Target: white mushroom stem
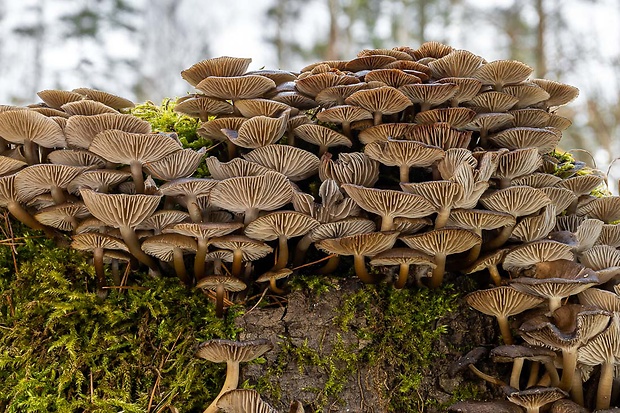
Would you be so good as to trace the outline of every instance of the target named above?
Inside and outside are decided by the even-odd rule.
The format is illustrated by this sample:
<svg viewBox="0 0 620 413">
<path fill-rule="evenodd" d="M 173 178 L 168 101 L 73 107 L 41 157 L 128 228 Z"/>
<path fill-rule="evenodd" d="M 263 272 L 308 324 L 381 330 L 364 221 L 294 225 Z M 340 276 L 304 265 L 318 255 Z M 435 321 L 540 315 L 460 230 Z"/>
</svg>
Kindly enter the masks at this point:
<svg viewBox="0 0 620 413">
<path fill-rule="evenodd" d="M 239 377 L 239 361 L 228 360 L 227 365 L 226 378 L 222 388 L 219 394 L 207 408 L 203 413 L 216 413 L 220 411 L 217 406 L 217 402 L 222 395 L 227 392 L 233 390 L 237 389 L 238 385 Z"/>
<path fill-rule="evenodd" d="M 562 303 L 561 302 L 562 298 L 560 297 L 549 297 L 549 309 L 552 314 L 555 310 L 556 310 L 561 307 Z"/>
<path fill-rule="evenodd" d="M 504 344 L 509 345 L 515 344 L 512 335 L 509 324 L 508 319 L 505 315 L 499 315 L 495 317 L 497 318 L 498 324 L 500 328 L 500 332 L 504 342 Z"/>
<path fill-rule="evenodd" d="M 135 185 L 136 190 L 136 194 L 144 194 L 145 187 L 144 186 L 144 178 L 142 168 L 142 164 L 137 161 L 132 161 L 130 164 L 130 168 L 132 176 L 132 179 Z"/>
<path fill-rule="evenodd" d="M 130 227 L 125 226 L 119 228 L 123 239 L 125 242 L 131 254 L 141 262 L 149 267 L 154 275 L 158 276 L 160 273 L 160 269 L 158 264 L 153 258 L 142 251 L 138 238 L 134 230 Z"/>
<path fill-rule="evenodd" d="M 573 381 L 573 377 L 575 373 L 577 364 L 577 348 L 563 349 L 562 352 L 562 374 L 560 383 L 559 388 L 567 392 L 571 390 L 572 385 Z"/>
<path fill-rule="evenodd" d="M 597 392 L 596 409 L 599 410 L 609 409 L 610 405 L 611 396 L 613 380 L 614 368 L 614 364 L 608 360 L 601 365 L 601 370 Z"/>
</svg>

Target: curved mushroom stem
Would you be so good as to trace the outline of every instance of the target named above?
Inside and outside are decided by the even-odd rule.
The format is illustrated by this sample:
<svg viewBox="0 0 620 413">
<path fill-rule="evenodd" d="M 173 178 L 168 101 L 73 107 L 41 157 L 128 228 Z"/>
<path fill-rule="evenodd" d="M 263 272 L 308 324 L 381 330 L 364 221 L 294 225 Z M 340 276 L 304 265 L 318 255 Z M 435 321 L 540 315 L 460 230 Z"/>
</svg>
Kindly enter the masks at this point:
<svg viewBox="0 0 620 413">
<path fill-rule="evenodd" d="M 275 271 L 286 267 L 288 260 L 289 253 L 288 252 L 288 239 L 284 235 L 280 235 L 279 238 L 278 257 L 273 269 Z"/>
<path fill-rule="evenodd" d="M 305 259 L 305 255 L 312 244 L 312 241 L 309 234 L 307 234 L 299 240 L 296 246 L 294 258 L 293 262 L 295 267 L 302 265 Z"/>
<path fill-rule="evenodd" d="M 409 181 L 409 177 L 410 169 L 408 165 L 404 164 L 402 165 L 400 165 L 400 182 L 403 183 L 408 183 Z"/>
<path fill-rule="evenodd" d="M 318 270 L 317 271 L 318 274 L 324 275 L 333 273 L 337 268 L 339 266 L 340 260 L 340 256 L 336 255 L 336 256 L 331 257 L 325 265 Z"/>
<path fill-rule="evenodd" d="M 556 310 L 561 307 L 562 303 L 562 298 L 558 297 L 549 297 L 549 309 L 552 314 L 555 310 Z"/>
<path fill-rule="evenodd" d="M 64 192 L 63 189 L 57 186 L 53 186 L 52 188 L 51 186 L 51 194 L 55 204 L 58 205 L 65 203 L 67 200 Z"/>
<path fill-rule="evenodd" d="M 558 387 L 560 382 L 560 380 L 558 372 L 553 361 L 546 361 L 548 362 L 544 362 L 545 367 L 549 377 L 551 386 L 554 387 Z"/>
<path fill-rule="evenodd" d="M 407 264 L 401 264 L 399 270 L 399 275 L 397 280 L 394 285 L 394 287 L 398 289 L 402 289 L 406 284 L 409 274 L 409 265 Z"/>
<path fill-rule="evenodd" d="M 500 386 L 505 386 L 506 384 L 501 380 L 497 378 L 484 373 L 478 369 L 472 364 L 469 364 L 468 367 L 474 374 L 486 381 L 492 384 L 494 384 Z"/>
<path fill-rule="evenodd" d="M 465 267 L 469 266 L 475 262 L 479 257 L 481 250 L 482 244 L 483 243 L 479 242 L 476 244 L 470 249 L 463 265 Z"/>
<path fill-rule="evenodd" d="M 161 272 L 158 264 L 153 258 L 142 251 L 138 238 L 135 232 L 132 228 L 128 227 L 119 227 L 123 239 L 125 242 L 131 254 L 141 262 L 149 267 L 155 276 L 159 276 Z"/>
<path fill-rule="evenodd" d="M 216 292 L 216 317 L 221 318 L 223 318 L 223 305 L 225 292 L 224 285 L 222 284 L 218 284 L 218 285 L 215 292 Z"/>
<path fill-rule="evenodd" d="M 50 228 L 45 226 L 38 221 L 17 201 L 13 201 L 8 203 L 7 208 L 10 214 L 15 218 L 32 229 L 44 231 L 48 238 L 54 238 L 55 236 L 54 231 Z"/>
<path fill-rule="evenodd" d="M 486 244 L 484 246 L 483 250 L 487 251 L 497 249 L 501 247 L 510 237 L 514 228 L 514 225 L 508 225 L 503 227 L 499 234 L 492 240 Z"/>
<path fill-rule="evenodd" d="M 95 270 L 96 276 L 97 294 L 100 298 L 104 298 L 108 295 L 107 291 L 103 288 L 107 286 L 103 262 L 104 248 L 96 248 L 93 252 L 93 262 Z"/>
<path fill-rule="evenodd" d="M 509 385 L 515 389 L 520 390 L 520 377 L 524 363 L 524 358 L 520 357 L 516 357 L 513 361 Z"/>
<path fill-rule="evenodd" d="M 614 367 L 613 363 L 607 362 L 602 363 L 597 393 L 596 405 L 596 409 L 599 410 L 609 409 L 610 405 L 611 396 L 613 380 Z"/>
<path fill-rule="evenodd" d="M 432 275 L 430 281 L 430 288 L 439 288 L 442 284 L 445 271 L 446 256 L 445 254 L 437 253 L 434 258 L 434 262 L 436 266 L 433 270 Z"/>
<path fill-rule="evenodd" d="M 562 374 L 560 383 L 559 388 L 567 392 L 571 390 L 572 385 L 577 363 L 577 349 L 568 349 L 562 351 Z"/>
<path fill-rule="evenodd" d="M 203 215 L 196 197 L 195 195 L 187 195 L 186 200 L 186 204 L 188 212 L 193 223 L 198 223 L 203 222 Z"/>
<path fill-rule="evenodd" d="M 208 251 L 208 240 L 204 238 L 197 238 L 197 249 L 194 262 L 194 279 L 198 280 L 205 276 L 205 269 L 206 265 L 205 261 L 206 255 Z"/>
<path fill-rule="evenodd" d="M 216 404 L 220 397 L 225 393 L 229 391 L 237 389 L 238 385 L 239 377 L 239 362 L 231 360 L 227 360 L 227 365 L 226 378 L 221 390 L 217 397 L 213 401 L 204 411 L 203 413 L 216 413 L 220 411 Z"/>
<path fill-rule="evenodd" d="M 491 277 L 491 279 L 496 286 L 501 286 L 502 283 L 502 279 L 497 267 L 497 265 L 492 265 L 488 267 L 487 268 Z"/>
<path fill-rule="evenodd" d="M 142 168 L 142 164 L 137 161 L 132 161 L 130 164 L 130 168 L 132 176 L 133 181 L 135 186 L 136 194 L 144 194 L 145 187 L 144 186 L 144 178 Z"/>
<path fill-rule="evenodd" d="M 173 262 L 176 274 L 178 278 L 182 281 L 185 286 L 191 286 L 192 282 L 186 271 L 182 249 L 178 247 L 174 247 L 173 252 Z"/>
<path fill-rule="evenodd" d="M 364 255 L 354 255 L 354 267 L 356 275 L 363 283 L 368 284 L 376 284 L 378 281 L 368 273 L 365 263 Z"/>
<path fill-rule="evenodd" d="M 286 292 L 278 287 L 277 286 L 275 277 L 270 277 L 269 282 L 270 282 L 270 286 L 269 287 L 274 293 L 279 294 L 283 294 Z"/>
<path fill-rule="evenodd" d="M 496 318 L 498 322 L 500 328 L 500 332 L 505 345 L 510 345 L 514 344 L 513 336 L 512 335 L 507 317 L 505 316 L 497 316 Z"/>
</svg>

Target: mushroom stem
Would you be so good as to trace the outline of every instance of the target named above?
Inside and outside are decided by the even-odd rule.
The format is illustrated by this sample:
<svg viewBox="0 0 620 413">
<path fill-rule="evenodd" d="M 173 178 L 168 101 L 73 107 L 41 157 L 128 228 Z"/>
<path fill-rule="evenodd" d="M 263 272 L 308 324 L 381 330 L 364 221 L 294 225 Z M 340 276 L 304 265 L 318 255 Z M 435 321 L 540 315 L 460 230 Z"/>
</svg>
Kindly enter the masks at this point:
<svg viewBox="0 0 620 413">
<path fill-rule="evenodd" d="M 66 197 L 64 192 L 62 188 L 60 188 L 57 186 L 52 186 L 51 189 L 51 194 L 55 204 L 58 205 L 62 204 L 66 202 Z"/>
<path fill-rule="evenodd" d="M 563 300 L 559 297 L 549 297 L 549 309 L 552 314 L 555 310 L 556 310 L 561 307 L 561 300 Z"/>
<path fill-rule="evenodd" d="M 176 274 L 178 278 L 182 281 L 184 285 L 189 286 L 191 285 L 191 280 L 188 276 L 186 271 L 182 249 L 178 247 L 173 247 L 173 262 Z"/>
<path fill-rule="evenodd" d="M 340 256 L 336 255 L 336 256 L 331 257 L 326 264 L 317 271 L 318 274 L 324 275 L 333 273 L 336 270 L 339 265 L 340 261 Z"/>
<path fill-rule="evenodd" d="M 559 386 L 560 380 L 558 372 L 553 361 L 548 361 L 544 363 L 544 364 L 550 379 L 550 383 L 552 387 L 557 387 Z"/>
<path fill-rule="evenodd" d="M 203 222 L 203 217 L 202 212 L 198 203 L 196 196 L 191 196 L 187 195 L 186 202 L 188 212 L 193 223 L 198 223 Z"/>
<path fill-rule="evenodd" d="M 220 283 L 220 284 L 217 285 L 216 292 L 216 317 L 219 318 L 223 318 L 223 306 L 225 291 L 224 285 Z"/>
<path fill-rule="evenodd" d="M 113 258 L 111 262 L 112 278 L 115 286 L 120 286 L 121 282 L 120 274 L 119 269 L 119 260 L 115 258 Z"/>
<path fill-rule="evenodd" d="M 486 244 L 484 246 L 483 250 L 487 251 L 490 250 L 494 250 L 500 248 L 509 238 L 514 228 L 514 225 L 508 225 L 503 227 L 498 235 L 492 240 Z"/>
<path fill-rule="evenodd" d="M 504 344 L 509 345 L 515 344 L 514 343 L 513 337 L 512 335 L 509 324 L 508 319 L 506 316 L 497 316 L 496 318 L 498 322 L 498 324 L 500 328 L 500 333 L 504 342 Z"/>
<path fill-rule="evenodd" d="M 103 288 L 107 285 L 106 281 L 104 267 L 103 262 L 104 248 L 95 248 L 93 252 L 93 263 L 95 270 L 96 275 L 97 295 L 102 298 L 105 298 L 107 295 L 107 291 Z"/>
<path fill-rule="evenodd" d="M 37 147 L 35 143 L 29 139 L 26 139 L 23 144 L 24 151 L 24 155 L 28 164 L 33 165 L 39 163 L 38 160 Z"/>
<path fill-rule="evenodd" d="M 303 264 L 307 251 L 311 245 L 312 241 L 309 234 L 307 234 L 299 240 L 296 246 L 295 254 L 293 262 L 295 267 L 297 267 Z"/>
<path fill-rule="evenodd" d="M 503 189 L 507 188 L 511 186 L 511 179 L 509 178 L 500 178 L 498 184 L 499 189 Z"/>
<path fill-rule="evenodd" d="M 435 289 L 440 287 L 443 281 L 445 270 L 446 259 L 446 255 L 441 253 L 437 253 L 434 258 L 434 262 L 436 266 L 433 270 L 432 274 L 429 287 Z"/>
<path fill-rule="evenodd" d="M 245 225 L 247 225 L 253 221 L 258 217 L 259 211 L 257 208 L 251 208 L 245 211 L 244 224 Z"/>
<path fill-rule="evenodd" d="M 402 165 L 400 165 L 400 182 L 403 183 L 408 183 L 409 181 L 409 175 L 410 169 L 408 165 L 404 164 Z"/>
<path fill-rule="evenodd" d="M 613 363 L 607 361 L 602 364 L 597 393 L 596 405 L 596 409 L 599 410 L 609 409 L 611 396 L 613 379 L 614 367 Z"/>
<path fill-rule="evenodd" d="M 377 280 L 372 277 L 368 272 L 366 268 L 364 256 L 358 254 L 354 256 L 354 267 L 356 275 L 363 283 L 368 284 L 376 284 Z"/>
<path fill-rule="evenodd" d="M 209 406 L 205 409 L 203 413 L 216 413 L 220 411 L 216 404 L 220 397 L 225 393 L 229 391 L 237 389 L 238 385 L 239 377 L 239 362 L 228 360 L 227 365 L 226 378 L 224 383 L 220 392 Z"/>
<path fill-rule="evenodd" d="M 343 134 L 349 138 L 351 138 L 351 123 L 347 121 L 343 122 L 342 123 Z"/>
<path fill-rule="evenodd" d="M 203 238 L 197 238 L 197 249 L 194 262 L 194 276 L 196 280 L 198 280 L 205 276 L 205 270 L 206 264 L 205 260 L 208 249 L 208 244 L 207 239 Z"/>
<path fill-rule="evenodd" d="M 269 280 L 270 283 L 270 287 L 269 287 L 274 293 L 279 294 L 283 294 L 286 292 L 278 287 L 277 286 L 275 277 L 271 277 Z"/>
<path fill-rule="evenodd" d="M 538 362 L 532 362 L 531 366 L 530 367 L 530 372 L 528 380 L 525 388 L 529 388 L 533 386 L 537 383 L 538 379 L 538 375 L 540 370 L 540 363 Z"/>
<path fill-rule="evenodd" d="M 393 228 L 393 219 L 394 217 L 390 215 L 383 215 L 381 218 L 381 227 L 380 231 L 384 232 L 387 231 L 391 231 Z"/>
<path fill-rule="evenodd" d="M 32 229 L 44 231 L 48 238 L 54 238 L 54 232 L 49 228 L 45 226 L 35 219 L 20 203 L 16 201 L 8 202 L 7 208 L 10 214 L 15 218 Z"/>
<path fill-rule="evenodd" d="M 469 364 L 468 367 L 474 374 L 486 381 L 492 384 L 494 384 L 500 386 L 505 386 L 506 384 L 501 380 L 497 378 L 484 373 L 478 369 L 472 364 Z"/>
<path fill-rule="evenodd" d="M 480 242 L 476 244 L 469 250 L 469 251 L 467 256 L 465 260 L 465 266 L 468 266 L 475 262 L 479 257 L 481 250 L 481 242 Z"/>
<path fill-rule="evenodd" d="M 584 401 L 583 384 L 581 380 L 581 376 L 579 372 L 573 375 L 573 380 L 571 389 L 570 394 L 572 400 L 579 405 L 584 406 Z"/>
<path fill-rule="evenodd" d="M 327 152 L 328 148 L 326 145 L 320 145 L 319 148 L 319 155 L 318 153 L 319 158 L 324 154 Z M 290 142 L 289 145 L 291 145 Z"/>
<path fill-rule="evenodd" d="M 232 276 L 236 277 L 240 277 L 242 268 L 242 262 L 243 254 L 242 250 L 238 249 L 233 251 L 233 259 L 231 272 Z"/>
<path fill-rule="evenodd" d="M 394 287 L 398 289 L 402 289 L 406 284 L 409 274 L 409 265 L 407 264 L 401 264 L 399 268 L 399 275 L 397 280 L 394 285 Z"/>
<path fill-rule="evenodd" d="M 445 227 L 446 224 L 449 218 L 451 210 L 452 209 L 448 207 L 444 207 L 439 210 L 435 219 L 435 229 L 439 229 Z"/>
<path fill-rule="evenodd" d="M 222 273 L 222 260 L 220 259 L 215 259 L 213 262 L 213 273 L 216 275 L 221 275 Z"/>
<path fill-rule="evenodd" d="M 227 145 L 227 148 L 228 160 L 231 160 L 236 157 L 237 152 L 237 148 L 235 144 L 232 141 L 228 140 L 226 141 Z"/>
<path fill-rule="evenodd" d="M 122 237 L 126 244 L 131 254 L 141 262 L 149 267 L 154 275 L 159 276 L 160 274 L 160 269 L 158 264 L 153 258 L 142 251 L 138 238 L 135 232 L 132 228 L 128 227 L 119 227 Z"/>
<path fill-rule="evenodd" d="M 574 349 L 568 349 L 562 351 L 562 374 L 560 383 L 559 388 L 567 392 L 571 390 L 572 385 L 577 363 L 577 352 L 576 348 Z"/>
<path fill-rule="evenodd" d="M 491 279 L 496 286 L 500 286 L 502 282 L 502 279 L 497 267 L 497 265 L 492 265 L 488 267 L 488 270 L 490 274 Z M 479 245 L 481 244 L 476 244 Z"/>
<path fill-rule="evenodd" d="M 145 187 L 144 186 L 144 179 L 142 169 L 142 164 L 137 161 L 132 161 L 130 164 L 130 168 L 132 176 L 133 181 L 135 186 L 136 194 L 144 194 Z"/>
<path fill-rule="evenodd" d="M 524 363 L 524 357 L 518 357 L 513 360 L 513 363 L 509 385 L 515 389 L 520 390 L 520 377 L 521 373 Z"/>
<path fill-rule="evenodd" d="M 374 112 L 373 115 L 373 122 L 375 126 L 383 123 L 383 118 L 382 120 L 383 114 L 380 112 Z"/>
<path fill-rule="evenodd" d="M 280 269 L 285 268 L 288 262 L 288 255 L 289 257 L 287 238 L 281 234 L 279 237 L 278 257 L 273 269 L 274 271 Z"/>
</svg>

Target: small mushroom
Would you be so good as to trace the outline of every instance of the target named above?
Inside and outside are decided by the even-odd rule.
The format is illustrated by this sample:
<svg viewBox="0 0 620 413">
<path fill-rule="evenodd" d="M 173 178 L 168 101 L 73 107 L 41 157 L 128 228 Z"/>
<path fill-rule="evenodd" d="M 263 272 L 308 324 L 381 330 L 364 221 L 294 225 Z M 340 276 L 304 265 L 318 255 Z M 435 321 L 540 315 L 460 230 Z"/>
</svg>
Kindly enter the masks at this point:
<svg viewBox="0 0 620 413">
<path fill-rule="evenodd" d="M 202 289 L 215 291 L 216 295 L 216 315 L 219 319 L 223 317 L 223 311 L 224 297 L 227 292 L 236 292 L 244 290 L 247 288 L 246 284 L 242 281 L 234 277 L 218 275 L 220 276 L 213 275 L 204 277 L 197 282 L 196 287 Z"/>
</svg>

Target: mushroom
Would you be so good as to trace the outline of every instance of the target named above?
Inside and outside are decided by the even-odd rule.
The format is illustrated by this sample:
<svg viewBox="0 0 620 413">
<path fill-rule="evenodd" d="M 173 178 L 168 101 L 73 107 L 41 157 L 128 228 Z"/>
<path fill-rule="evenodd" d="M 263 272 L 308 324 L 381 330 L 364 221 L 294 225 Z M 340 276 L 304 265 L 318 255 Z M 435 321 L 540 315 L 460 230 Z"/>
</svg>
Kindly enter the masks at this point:
<svg viewBox="0 0 620 413">
<path fill-rule="evenodd" d="M 449 123 L 454 128 L 459 129 L 463 128 L 471 122 L 476 117 L 476 112 L 468 108 L 460 107 L 451 107 L 449 108 L 444 108 L 434 109 L 418 113 L 415 117 L 414 121 L 418 124 L 431 124 L 439 122 Z"/>
<path fill-rule="evenodd" d="M 219 275 L 211 275 L 209 276 L 203 277 L 196 283 L 196 288 L 215 291 L 216 295 L 216 317 L 221 318 L 223 317 L 223 311 L 224 297 L 227 292 L 236 292 L 244 290 L 248 287 L 246 284 L 238 278 L 234 277 Z"/>
<path fill-rule="evenodd" d="M 513 403 L 526 408 L 526 413 L 539 413 L 541 407 L 549 403 L 551 403 L 563 398 L 568 397 L 568 394 L 564 391 L 560 389 L 552 387 L 543 387 L 539 388 L 533 388 L 511 393 L 508 396 L 508 400 Z"/>
<path fill-rule="evenodd" d="M 15 189 L 18 197 L 21 202 L 27 202 L 38 195 L 50 192 L 56 205 L 67 202 L 65 189 L 77 176 L 83 172 L 87 168 L 52 164 L 38 164 L 29 166 L 23 169 L 15 174 Z"/>
<path fill-rule="evenodd" d="M 376 183 L 379 178 L 379 162 L 372 159 L 363 153 L 356 152 L 348 153 L 341 152 L 338 156 L 338 160 L 333 161 L 331 153 L 327 152 L 321 158 L 321 162 L 319 166 L 319 176 L 321 180 L 332 179 L 339 185 L 347 183 L 350 184 L 371 187 Z"/>
<path fill-rule="evenodd" d="M 253 99 L 245 99 L 235 101 L 235 108 L 241 113 L 241 115 L 247 118 L 251 118 L 257 116 L 278 117 L 284 112 L 291 109 L 289 105 L 269 99 L 255 98 Z"/>
<path fill-rule="evenodd" d="M 357 91 L 344 100 L 347 105 L 355 105 L 367 110 L 373 114 L 374 121 L 374 125 L 381 124 L 383 115 L 389 115 L 400 112 L 412 104 L 406 95 L 394 87 L 386 86 L 382 86 L 377 88 L 362 90 Z"/>
<path fill-rule="evenodd" d="M 234 158 L 228 162 L 221 162 L 214 156 L 206 158 L 206 164 L 210 174 L 214 179 L 221 180 L 238 177 L 247 176 L 255 176 L 262 175 L 272 170 L 257 163 L 248 161 L 241 158 Z"/>
<path fill-rule="evenodd" d="M 125 109 L 135 107 L 134 103 L 129 100 L 112 94 L 104 91 L 94 89 L 86 88 L 76 88 L 71 91 L 83 95 L 87 99 L 93 100 L 104 104 L 117 110 Z"/>
<path fill-rule="evenodd" d="M 203 212 L 201 205 L 208 202 L 211 190 L 218 184 L 218 180 L 203 178 L 181 178 L 167 182 L 160 187 L 161 194 L 170 197 L 174 197 L 178 200 L 180 204 L 186 207 L 193 222 L 198 223 L 203 222 Z"/>
<path fill-rule="evenodd" d="M 81 100 L 64 104 L 61 108 L 64 112 L 72 116 L 76 115 L 89 116 L 110 113 L 114 114 L 118 113 L 118 111 L 107 105 L 103 103 L 92 100 Z"/>
<path fill-rule="evenodd" d="M 478 113 L 470 123 L 465 126 L 465 129 L 479 132 L 480 139 L 479 144 L 482 147 L 488 147 L 488 143 L 487 138 L 490 133 L 495 132 L 509 126 L 514 119 L 513 114 L 502 112 L 496 113 L 492 112 L 490 113 Z"/>
<path fill-rule="evenodd" d="M 464 274 L 471 274 L 475 272 L 480 271 L 487 269 L 495 286 L 499 286 L 502 285 L 502 279 L 497 267 L 503 261 L 504 257 L 508 250 L 506 249 L 499 249 L 488 254 L 478 259 L 468 268 L 464 270 Z"/>
<path fill-rule="evenodd" d="M 204 79 L 210 76 L 240 76 L 245 73 L 252 60 L 251 58 L 241 58 L 225 56 L 203 60 L 182 71 L 180 76 L 192 86 L 196 86 Z"/>
<path fill-rule="evenodd" d="M 344 135 L 324 126 L 316 124 L 309 123 L 298 126 L 294 130 L 294 135 L 309 143 L 319 146 L 319 156 L 322 156 L 330 147 L 341 146 L 345 146 L 350 148 L 352 144 L 351 140 Z"/>
<path fill-rule="evenodd" d="M 260 259 L 273 251 L 273 249 L 268 245 L 260 241 L 255 240 L 245 236 L 237 235 L 230 235 L 211 239 L 210 244 L 218 248 L 229 250 L 233 251 L 233 262 L 231 272 L 233 276 L 241 276 L 242 262 L 245 261 L 252 261 Z"/>
<path fill-rule="evenodd" d="M 514 96 L 519 99 L 518 103 L 513 106 L 513 109 L 516 110 L 530 107 L 540 103 L 540 102 L 548 100 L 551 95 L 538 85 L 531 83 L 522 83 L 522 84 L 507 86 L 503 90 L 504 92 Z M 532 124 L 527 126 L 533 126 Z"/>
<path fill-rule="evenodd" d="M 518 98 L 506 93 L 495 91 L 487 91 L 478 94 L 478 95 L 464 104 L 479 113 L 499 113 L 506 112 L 512 108 L 519 100 Z"/>
<path fill-rule="evenodd" d="M 189 221 L 190 218 L 188 213 L 184 211 L 174 210 L 158 210 L 139 224 L 136 228 L 138 230 L 152 230 L 154 235 L 158 235 L 162 233 L 163 229 L 178 223 Z"/>
<path fill-rule="evenodd" d="M 35 219 L 45 225 L 65 231 L 75 231 L 78 226 L 78 219 L 83 219 L 91 215 L 88 210 L 82 202 L 74 202 L 55 205 L 39 210 L 34 216 Z"/>
<path fill-rule="evenodd" d="M 174 266 L 175 272 L 178 278 L 187 286 L 192 285 L 192 278 L 187 275 L 183 255 L 190 253 L 195 253 L 197 249 L 197 242 L 191 237 L 178 234 L 162 234 L 147 238 L 142 244 L 141 247 L 144 252 L 155 257 L 161 261 L 168 262 L 172 261 Z"/>
<path fill-rule="evenodd" d="M 511 182 L 514 178 L 532 173 L 541 166 L 542 160 L 536 148 L 522 148 L 503 153 L 499 157 L 498 167 L 491 177 L 499 179 L 499 188 L 502 189 L 511 185 Z"/>
<path fill-rule="evenodd" d="M 277 294 L 284 294 L 285 291 L 277 286 L 277 280 L 283 279 L 288 277 L 293 271 L 287 268 L 283 268 L 275 270 L 271 270 L 264 273 L 256 279 L 256 282 L 262 283 L 265 282 L 269 282 L 269 289 Z"/>
<path fill-rule="evenodd" d="M 209 76 L 198 83 L 195 87 L 202 92 L 208 97 L 235 101 L 241 99 L 248 99 L 260 97 L 270 90 L 276 87 L 275 82 L 269 78 L 257 75 L 244 75 L 242 76 Z"/>
<path fill-rule="evenodd" d="M 372 257 L 370 264 L 373 266 L 380 266 L 399 265 L 399 274 L 394 286 L 395 288 L 400 289 L 405 286 L 408 278 L 410 265 L 424 265 L 434 269 L 435 265 L 432 257 L 428 255 L 412 249 L 406 248 L 393 248 L 393 249 L 382 252 Z"/>
<path fill-rule="evenodd" d="M 247 120 L 240 125 L 238 130 L 223 129 L 221 130 L 231 142 L 238 146 L 246 148 L 258 148 L 269 145 L 274 143 L 282 137 L 286 131 L 287 127 L 287 122 L 289 118 L 290 110 L 282 113 L 279 117 L 275 118 L 264 116 L 256 116 Z"/>
<path fill-rule="evenodd" d="M 400 169 L 400 183 L 409 183 L 410 167 L 429 167 L 444 157 L 444 152 L 441 148 L 414 141 L 396 140 L 389 139 L 385 142 L 372 142 L 367 144 L 364 149 L 365 154 L 385 165 L 392 166 L 398 166 Z"/>
<path fill-rule="evenodd" d="M 522 148 L 537 148 L 540 154 L 545 154 L 554 150 L 558 144 L 561 137 L 561 133 L 544 128 L 518 127 L 503 130 L 489 137 L 489 142 L 497 147 L 506 148 L 510 150 L 514 150 Z"/>
<path fill-rule="evenodd" d="M 155 178 L 166 181 L 170 181 L 181 178 L 186 178 L 194 174 L 201 163 L 207 148 L 203 147 L 197 151 L 190 149 L 183 149 L 175 152 L 157 161 L 145 164 L 144 168 L 147 173 Z"/>
<path fill-rule="evenodd" d="M 458 85 L 451 83 L 429 83 L 423 84 L 409 84 L 402 86 L 397 90 L 401 91 L 413 104 L 420 104 L 420 113 L 429 110 L 434 106 L 438 106 L 451 99 L 456 93 L 458 89 Z"/>
<path fill-rule="evenodd" d="M 260 148 L 255 149 L 248 153 L 243 155 L 245 159 L 259 164 L 265 167 L 278 172 L 286 176 L 292 181 L 299 181 L 307 178 L 317 173 L 320 161 L 318 157 L 310 152 L 288 145 L 271 144 Z"/>
<path fill-rule="evenodd" d="M 60 107 L 66 103 L 81 100 L 85 97 L 81 94 L 64 90 L 44 90 L 37 92 L 37 94 L 45 104 L 52 108 L 57 109 L 62 109 Z"/>
<path fill-rule="evenodd" d="M 458 107 L 462 103 L 473 99 L 480 91 L 482 86 L 479 80 L 469 77 L 445 77 L 437 80 L 437 83 L 447 83 L 456 84 L 458 88 L 455 94 L 448 101 L 451 107 Z"/>
<path fill-rule="evenodd" d="M 224 117 L 222 118 L 213 119 L 208 122 L 204 122 L 196 131 L 198 135 L 207 139 L 226 142 L 227 146 L 228 158 L 230 160 L 234 159 L 237 151 L 236 146 L 233 142 L 229 140 L 227 135 L 221 130 L 231 130 L 238 131 L 240 127 L 247 119 L 243 117 Z"/>
<path fill-rule="evenodd" d="M 27 163 L 20 160 L 5 156 L 0 156 L 0 176 L 6 175 L 14 173 L 28 165 Z"/>
<path fill-rule="evenodd" d="M 331 107 L 317 113 L 317 119 L 322 122 L 328 122 L 340 124 L 342 128 L 342 133 L 349 138 L 351 137 L 351 123 L 358 121 L 373 118 L 373 113 L 359 106 L 348 105 L 340 105 Z"/>
<path fill-rule="evenodd" d="M 466 50 L 455 50 L 432 62 L 428 65 L 432 72 L 432 74 L 435 79 L 439 79 L 449 77 L 455 77 L 466 78 L 472 76 L 484 62 L 483 58 Z"/>
<path fill-rule="evenodd" d="M 610 197 L 597 198 L 583 206 L 578 206 L 577 213 L 578 215 L 583 216 L 583 215 L 603 221 L 606 224 L 620 220 L 620 196 L 608 196 Z"/>
<path fill-rule="evenodd" d="M 398 236 L 398 232 L 392 231 L 390 232 L 374 232 L 359 234 L 338 238 L 321 240 L 315 243 L 316 247 L 330 254 L 349 255 L 353 255 L 355 272 L 359 279 L 366 284 L 373 284 L 379 282 L 376 278 L 371 276 L 367 271 L 364 260 L 364 256 L 373 256 L 381 252 L 392 248 Z"/>
<path fill-rule="evenodd" d="M 551 80 L 545 79 L 533 79 L 532 82 L 542 88 L 550 94 L 550 98 L 544 102 L 544 107 L 549 108 L 562 106 L 577 98 L 579 91 L 576 87 Z"/>
<path fill-rule="evenodd" d="M 544 301 L 544 299 L 527 293 L 521 292 L 510 286 L 502 286 L 484 290 L 479 290 L 468 294 L 465 298 L 468 304 L 482 313 L 496 317 L 504 343 L 508 345 L 514 344 L 513 338 L 508 321 L 508 317 L 521 313 L 538 305 Z"/>
<path fill-rule="evenodd" d="M 539 347 L 516 345 L 508 345 L 499 346 L 491 350 L 490 355 L 494 362 L 507 363 L 513 363 L 511 372 L 511 376 L 509 384 L 511 388 L 520 389 L 520 377 L 525 359 L 533 362 L 532 371 L 537 371 L 533 366 L 543 362 L 551 379 L 552 386 L 558 386 L 560 381 L 558 373 L 553 361 L 556 356 L 556 352 Z M 528 381 L 528 388 L 530 384 Z"/>
<path fill-rule="evenodd" d="M 256 391 L 251 389 L 235 389 L 226 392 L 216 401 L 217 408 L 226 413 L 237 413 L 241 412 L 246 413 L 279 413 L 260 398 L 260 394 Z"/>
<path fill-rule="evenodd" d="M 520 220 L 518 224 L 514 228 L 512 232 L 511 237 L 523 242 L 529 242 L 544 238 L 552 231 L 555 226 L 556 208 L 551 204 L 543 208 L 544 209 L 539 214 L 527 216 Z"/>
<path fill-rule="evenodd" d="M 533 73 L 533 69 L 524 63 L 514 60 L 499 60 L 487 63 L 480 66 L 473 75 L 471 76 L 481 81 L 483 85 L 490 85 L 497 91 L 501 92 L 505 85 L 510 85 L 519 84 L 523 82 Z"/>
<path fill-rule="evenodd" d="M 97 134 L 106 130 L 114 129 L 132 133 L 147 134 L 151 132 L 151 126 L 148 122 L 128 114 L 110 114 L 105 114 L 89 116 L 77 115 L 71 116 L 68 120 L 65 129 L 66 139 L 69 146 L 84 149 L 88 149 L 91 143 Z"/>
<path fill-rule="evenodd" d="M 229 115 L 233 114 L 233 106 L 229 103 L 223 100 L 215 99 L 200 95 L 196 95 L 177 102 L 173 110 L 176 112 L 190 117 L 197 118 L 202 122 L 207 122 L 211 116 Z"/>
</svg>

